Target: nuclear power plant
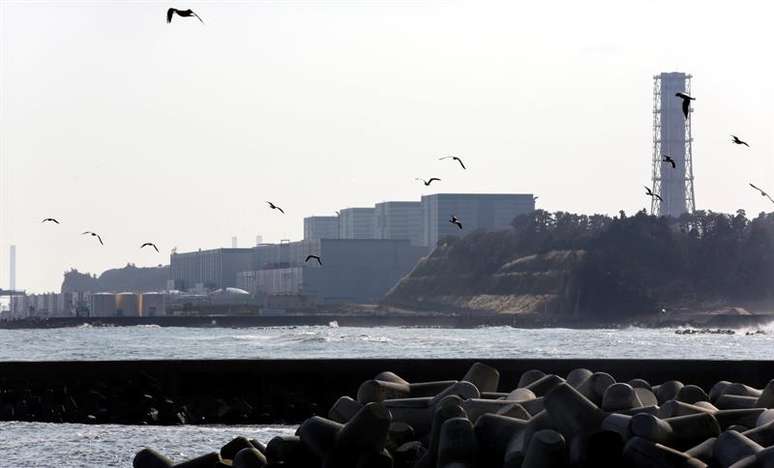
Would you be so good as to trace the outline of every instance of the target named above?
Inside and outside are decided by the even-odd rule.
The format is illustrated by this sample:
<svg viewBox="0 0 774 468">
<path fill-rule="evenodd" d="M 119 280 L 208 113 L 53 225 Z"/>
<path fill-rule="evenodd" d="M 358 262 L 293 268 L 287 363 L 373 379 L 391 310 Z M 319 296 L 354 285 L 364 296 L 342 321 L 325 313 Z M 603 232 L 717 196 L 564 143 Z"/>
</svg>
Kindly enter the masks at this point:
<svg viewBox="0 0 774 468">
<path fill-rule="evenodd" d="M 675 95 L 679 92 L 691 95 L 691 75 L 678 72 L 669 72 L 654 76 L 652 180 L 651 191 L 662 198 L 652 197 L 651 213 L 661 216 L 678 217 L 685 213 L 693 213 L 695 209 L 694 182 L 692 156 L 692 129 L 691 125 L 693 109 L 685 116 L 682 109 L 683 100 Z M 675 167 L 670 163 L 664 162 L 664 156 L 669 156 L 675 163 Z"/>
</svg>

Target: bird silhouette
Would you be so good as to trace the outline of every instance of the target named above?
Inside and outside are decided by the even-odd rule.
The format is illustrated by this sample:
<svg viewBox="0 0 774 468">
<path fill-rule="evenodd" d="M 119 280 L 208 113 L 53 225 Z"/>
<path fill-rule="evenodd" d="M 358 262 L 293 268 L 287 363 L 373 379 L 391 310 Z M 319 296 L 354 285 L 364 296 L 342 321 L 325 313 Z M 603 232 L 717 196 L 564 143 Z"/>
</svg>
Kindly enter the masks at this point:
<svg viewBox="0 0 774 468">
<path fill-rule="evenodd" d="M 159 249 L 158 248 L 154 243 L 150 242 L 146 242 L 142 244 L 141 247 L 142 248 L 149 246 L 154 248 L 155 249 L 157 253 L 159 253 Z"/>
<path fill-rule="evenodd" d="M 748 147 L 750 147 L 750 145 L 744 141 L 740 139 L 736 136 L 735 135 L 731 135 L 732 139 L 732 143 L 739 145 L 744 145 Z"/>
<path fill-rule="evenodd" d="M 751 186 L 751 187 L 759 192 L 760 192 L 761 196 L 768 198 L 773 203 L 774 203 L 774 199 L 769 195 L 765 191 L 751 183 L 748 184 Z"/>
<path fill-rule="evenodd" d="M 669 163 L 672 165 L 672 168 L 676 168 L 676 164 L 674 160 L 669 156 L 667 155 L 663 155 L 663 157 L 662 162 Z"/>
<path fill-rule="evenodd" d="M 185 10 L 181 10 L 173 8 L 169 8 L 167 11 L 167 23 L 171 23 L 172 18 L 174 14 L 176 14 L 181 17 L 195 17 L 201 21 L 203 25 L 203 20 L 194 12 L 190 9 Z"/>
<path fill-rule="evenodd" d="M 41 223 L 49 222 L 53 222 L 57 224 L 60 224 L 59 221 L 53 218 L 46 218 L 42 220 Z"/>
<path fill-rule="evenodd" d="M 685 93 L 681 92 L 677 92 L 674 96 L 679 97 L 683 100 L 682 105 L 682 110 L 684 114 L 685 118 L 688 118 L 690 110 L 690 101 L 694 100 L 696 99 Z"/>
<path fill-rule="evenodd" d="M 449 218 L 449 222 L 455 225 L 461 230 L 463 229 L 462 223 L 460 221 L 456 216 L 452 215 L 450 219 Z"/>
<path fill-rule="evenodd" d="M 441 179 L 439 178 L 433 177 L 428 180 L 426 180 L 419 178 L 414 179 L 423 182 L 425 186 L 429 186 L 433 181 L 441 181 Z"/>
<path fill-rule="evenodd" d="M 282 213 L 285 214 L 284 210 L 276 205 L 269 201 L 266 201 L 266 202 L 272 210 L 273 209 L 278 210 Z"/>
<path fill-rule="evenodd" d="M 305 264 L 306 263 L 311 259 L 313 259 L 317 260 L 318 264 L 322 267 L 322 263 L 320 257 L 317 255 L 308 255 L 305 260 Z"/>
<path fill-rule="evenodd" d="M 451 159 L 455 160 L 460 164 L 463 169 L 467 169 L 466 168 L 463 162 L 459 157 L 455 156 L 445 156 L 447 157 L 442 157 L 438 159 L 440 160 Z"/>
<path fill-rule="evenodd" d="M 660 195 L 653 193 L 649 187 L 645 186 L 646 191 L 646 195 L 657 198 L 661 201 L 663 201 L 662 197 Z"/>
<path fill-rule="evenodd" d="M 104 245 L 103 240 L 102 242 L 101 236 L 94 232 L 90 231 L 86 231 L 81 234 L 83 235 L 91 235 L 92 237 L 96 237 L 99 241 L 101 245 Z"/>
</svg>

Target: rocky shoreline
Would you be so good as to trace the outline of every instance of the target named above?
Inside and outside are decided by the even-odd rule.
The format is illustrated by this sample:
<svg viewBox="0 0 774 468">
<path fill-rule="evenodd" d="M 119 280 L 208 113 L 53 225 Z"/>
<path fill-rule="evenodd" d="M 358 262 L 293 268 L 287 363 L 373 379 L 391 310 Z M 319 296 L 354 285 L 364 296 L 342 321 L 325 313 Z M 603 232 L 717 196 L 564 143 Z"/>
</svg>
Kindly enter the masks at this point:
<svg viewBox="0 0 774 468">
<path fill-rule="evenodd" d="M 640 467 L 774 467 L 774 384 L 774 379 L 760 389 L 737 382 L 719 381 L 707 388 L 673 379 L 654 385 L 640 378 L 618 383 L 612 374 L 577 368 L 562 376 L 534 369 L 523 372 L 517 382 L 501 382 L 500 371 L 486 364 L 474 363 L 460 380 L 410 382 L 387 370 L 362 383 L 353 397 L 343 395 L 331 407 L 325 417 L 314 416 L 304 421 L 293 436 L 276 437 L 265 444 L 245 437 L 236 438 L 217 451 L 177 464 L 151 448 L 140 451 L 134 459 L 134 468 L 282 467 L 287 468 L 388 468 L 492 468 L 507 467 L 542 468 L 623 466 Z"/>
</svg>

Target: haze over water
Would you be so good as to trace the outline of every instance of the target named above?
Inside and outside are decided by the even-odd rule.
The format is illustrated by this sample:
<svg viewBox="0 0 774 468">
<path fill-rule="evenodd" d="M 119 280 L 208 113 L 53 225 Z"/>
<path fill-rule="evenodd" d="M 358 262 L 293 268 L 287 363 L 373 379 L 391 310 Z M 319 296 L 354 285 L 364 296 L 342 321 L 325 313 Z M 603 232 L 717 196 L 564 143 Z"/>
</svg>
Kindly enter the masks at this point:
<svg viewBox="0 0 774 468">
<path fill-rule="evenodd" d="M 626 328 L 622 329 L 520 329 L 505 327 L 462 329 L 384 327 L 370 328 L 337 327 L 211 328 L 192 328 L 138 326 L 134 327 L 89 327 L 54 329 L 0 330 L 0 361 L 179 359 L 253 359 L 402 358 L 593 358 L 741 359 L 745 360 L 774 359 L 774 327 L 765 335 L 745 336 L 745 330 L 737 330 L 736 335 L 676 335 L 673 329 Z"/>
</svg>

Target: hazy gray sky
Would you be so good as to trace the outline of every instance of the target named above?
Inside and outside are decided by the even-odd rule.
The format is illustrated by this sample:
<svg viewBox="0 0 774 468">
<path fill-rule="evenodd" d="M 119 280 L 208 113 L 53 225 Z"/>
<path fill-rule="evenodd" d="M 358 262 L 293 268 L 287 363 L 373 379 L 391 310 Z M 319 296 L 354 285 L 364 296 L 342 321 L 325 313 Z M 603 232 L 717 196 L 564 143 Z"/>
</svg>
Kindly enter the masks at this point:
<svg viewBox="0 0 774 468">
<path fill-rule="evenodd" d="M 302 238 L 302 217 L 388 200 L 413 200 L 435 191 L 535 193 L 539 208 L 589 213 L 633 212 L 650 205 L 641 186 L 650 184 L 652 136 L 652 75 L 666 70 L 693 73 L 696 198 L 697 208 L 755 213 L 773 208 L 746 185 L 749 181 L 774 191 L 772 113 L 774 98 L 771 19 L 774 8 L 770 2 L 643 1 L 529 2 L 459 1 L 437 2 L 340 1 L 194 2 L 11 2 L 2 0 L 1 120 L 2 180 L 2 258 L 0 285 L 8 286 L 7 244 L 18 244 L 18 286 L 36 291 L 58 290 L 66 268 L 95 272 L 133 262 L 140 266 L 168 263 L 168 251 L 229 246 L 232 234 L 246 247 L 261 233 L 266 241 Z M 195 9 L 206 22 L 163 18 L 169 5 Z M 470 170 L 436 158 L 451 153 L 463 156 Z M 414 177 L 441 177 L 444 182 L 427 190 Z M 750 141 L 751 150 L 729 144 L 730 132 Z M 103 234 L 105 248 L 79 233 L 88 229 Z M 146 240 L 156 241 L 163 254 L 138 247 Z M 269 199 L 286 209 L 285 217 L 264 206 Z M 39 224 L 47 215 L 61 219 L 61 226 Z"/>
</svg>

